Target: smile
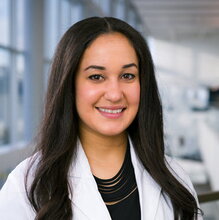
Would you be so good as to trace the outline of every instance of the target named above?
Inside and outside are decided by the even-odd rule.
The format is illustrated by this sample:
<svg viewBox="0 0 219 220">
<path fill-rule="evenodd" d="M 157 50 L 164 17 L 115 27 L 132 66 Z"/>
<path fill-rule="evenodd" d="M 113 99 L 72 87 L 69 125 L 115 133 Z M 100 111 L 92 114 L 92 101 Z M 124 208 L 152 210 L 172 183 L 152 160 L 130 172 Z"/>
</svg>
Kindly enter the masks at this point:
<svg viewBox="0 0 219 220">
<path fill-rule="evenodd" d="M 100 114 L 106 118 L 113 119 L 117 119 L 121 117 L 122 117 L 122 114 L 123 116 L 125 109 L 126 111 L 126 107 L 124 108 L 125 107 L 121 107 L 117 106 L 119 107 L 96 107 L 96 108 L 99 112 Z"/>
<path fill-rule="evenodd" d="M 117 109 L 111 110 L 113 109 L 98 108 L 99 111 L 113 114 L 121 113 L 124 109 L 124 108 Z"/>
</svg>

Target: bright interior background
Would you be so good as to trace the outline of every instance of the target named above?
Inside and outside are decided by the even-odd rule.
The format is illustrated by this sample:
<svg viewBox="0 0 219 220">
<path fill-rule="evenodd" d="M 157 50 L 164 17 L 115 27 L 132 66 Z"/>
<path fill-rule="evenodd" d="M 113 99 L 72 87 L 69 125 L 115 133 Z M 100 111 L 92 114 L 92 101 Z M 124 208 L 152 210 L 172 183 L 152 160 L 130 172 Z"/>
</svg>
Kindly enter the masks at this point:
<svg viewBox="0 0 219 220">
<path fill-rule="evenodd" d="M 135 0 L 19 0 L 0 0 L 0 188 L 8 174 L 18 163 L 29 155 L 34 147 L 31 141 L 36 133 L 42 115 L 44 95 L 46 90 L 49 68 L 55 47 L 63 33 L 74 23 L 84 18 L 92 16 L 113 16 L 125 20 L 142 33 L 149 44 L 154 59 L 157 78 L 164 109 L 166 145 L 166 152 L 176 158 L 189 174 L 198 192 L 212 191 L 219 190 L 219 174 L 218 170 L 219 162 L 218 158 L 219 152 L 219 24 L 219 1 L 189 0 L 167 0 L 161 1 Z M 212 220 L 219 220 L 218 205 L 215 201 L 214 203 L 202 205 L 206 215 L 205 219 Z"/>
</svg>

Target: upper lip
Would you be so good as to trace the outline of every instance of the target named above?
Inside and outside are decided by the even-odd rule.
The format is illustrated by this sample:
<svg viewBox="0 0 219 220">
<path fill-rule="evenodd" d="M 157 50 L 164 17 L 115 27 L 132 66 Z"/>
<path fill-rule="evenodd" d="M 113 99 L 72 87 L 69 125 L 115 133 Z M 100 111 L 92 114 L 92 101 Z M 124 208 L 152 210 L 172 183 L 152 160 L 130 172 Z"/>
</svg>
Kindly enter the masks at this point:
<svg viewBox="0 0 219 220">
<path fill-rule="evenodd" d="M 95 108 L 100 108 L 112 110 L 123 109 L 127 108 L 124 106 L 99 106 Z"/>
</svg>

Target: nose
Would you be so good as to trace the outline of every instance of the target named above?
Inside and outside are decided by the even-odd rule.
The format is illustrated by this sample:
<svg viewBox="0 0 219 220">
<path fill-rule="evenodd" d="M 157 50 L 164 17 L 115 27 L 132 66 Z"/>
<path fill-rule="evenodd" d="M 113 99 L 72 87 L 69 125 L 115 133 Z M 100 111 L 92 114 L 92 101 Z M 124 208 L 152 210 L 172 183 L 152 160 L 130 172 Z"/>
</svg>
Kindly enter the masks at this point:
<svg viewBox="0 0 219 220">
<path fill-rule="evenodd" d="M 116 81 L 111 81 L 106 85 L 104 97 L 105 99 L 111 102 L 117 102 L 121 101 L 124 96 L 123 92 L 122 87 L 119 83 L 119 82 L 115 80 Z"/>
</svg>

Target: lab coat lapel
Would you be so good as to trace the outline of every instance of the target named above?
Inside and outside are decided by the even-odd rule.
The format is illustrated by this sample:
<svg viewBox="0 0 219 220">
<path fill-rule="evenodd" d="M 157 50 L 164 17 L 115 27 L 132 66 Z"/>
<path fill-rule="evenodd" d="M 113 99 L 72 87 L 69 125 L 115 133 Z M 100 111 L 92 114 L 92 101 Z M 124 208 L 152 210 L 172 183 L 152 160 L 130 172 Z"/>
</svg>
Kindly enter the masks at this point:
<svg viewBox="0 0 219 220">
<path fill-rule="evenodd" d="M 95 220 L 112 220 L 106 206 L 98 190 L 97 185 L 90 169 L 89 163 L 81 145 L 80 141 L 78 141 L 78 147 L 77 156 L 75 161 L 70 170 L 69 176 L 72 181 L 73 200 L 73 205 L 83 213 L 86 219 Z M 131 157 L 134 168 L 139 194 L 140 203 L 141 211 L 141 220 L 153 220 L 158 219 L 157 212 L 161 195 L 161 189 L 159 185 L 153 180 L 149 174 L 145 169 L 139 160 L 136 154 L 130 138 L 129 139 L 130 145 Z"/>
<path fill-rule="evenodd" d="M 72 186 L 73 196 L 72 203 L 73 201 L 73 206 L 81 211 L 86 217 L 86 219 L 95 220 L 111 220 L 111 218 L 107 208 L 98 190 L 97 185 L 90 169 L 89 163 L 82 147 L 80 141 L 78 141 L 77 154 L 75 162 L 72 166 L 70 172 L 70 178 L 72 181 Z"/>
<path fill-rule="evenodd" d="M 141 211 L 141 218 L 142 220 L 146 220 L 148 219 L 152 220 L 156 219 L 157 210 L 158 208 L 161 195 L 161 190 L 160 186 L 156 183 L 145 169 L 139 160 L 135 152 L 131 139 L 129 137 L 131 155 L 132 161 L 134 168 L 139 194 L 140 203 Z"/>
</svg>

